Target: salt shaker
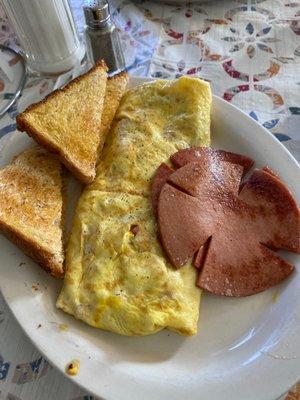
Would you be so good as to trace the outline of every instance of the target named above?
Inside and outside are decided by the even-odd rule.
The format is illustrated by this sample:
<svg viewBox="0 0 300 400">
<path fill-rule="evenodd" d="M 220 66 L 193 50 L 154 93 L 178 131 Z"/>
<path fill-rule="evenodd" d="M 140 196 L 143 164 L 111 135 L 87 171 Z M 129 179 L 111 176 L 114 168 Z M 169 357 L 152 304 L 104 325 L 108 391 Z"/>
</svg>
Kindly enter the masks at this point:
<svg viewBox="0 0 300 400">
<path fill-rule="evenodd" d="M 110 16 L 108 3 L 104 0 L 85 0 L 83 8 L 86 23 L 85 32 L 85 38 L 87 50 L 87 54 L 89 61 L 93 64 L 99 60 L 104 59 L 108 67 L 108 71 L 109 75 L 113 75 L 125 69 L 125 63 L 122 49 L 117 29 Z"/>
</svg>

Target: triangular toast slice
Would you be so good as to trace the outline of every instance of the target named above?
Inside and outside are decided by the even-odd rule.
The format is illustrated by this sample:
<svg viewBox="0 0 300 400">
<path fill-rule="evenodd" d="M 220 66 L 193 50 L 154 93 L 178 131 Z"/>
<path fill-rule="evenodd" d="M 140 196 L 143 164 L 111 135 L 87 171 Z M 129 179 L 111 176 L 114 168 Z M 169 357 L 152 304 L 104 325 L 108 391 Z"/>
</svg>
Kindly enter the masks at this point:
<svg viewBox="0 0 300 400">
<path fill-rule="evenodd" d="M 122 72 L 107 79 L 106 92 L 103 109 L 102 116 L 102 122 L 100 130 L 100 136 L 99 153 L 100 155 L 106 138 L 109 132 L 114 118 L 120 102 L 123 95 L 126 90 L 127 85 L 129 80 L 129 76 L 127 72 Z"/>
<path fill-rule="evenodd" d="M 17 116 L 17 120 L 18 130 L 25 131 L 40 144 L 58 155 L 62 163 L 80 180 L 84 183 L 88 183 L 92 182 L 95 176 L 95 168 L 98 156 L 98 149 L 100 142 L 100 137 L 99 133 L 101 126 L 102 111 L 106 90 L 107 73 L 106 72 L 107 68 L 104 61 L 99 61 L 91 70 L 75 79 L 64 87 L 53 92 L 40 102 L 32 105 L 23 112 Z"/>
<path fill-rule="evenodd" d="M 64 275 L 63 225 L 64 221 L 64 187 L 62 166 L 56 156 L 39 147 L 33 147 L 19 154 L 12 163 L 0 170 L 0 230 L 27 255 L 38 263 L 55 277 L 60 277 Z"/>
</svg>

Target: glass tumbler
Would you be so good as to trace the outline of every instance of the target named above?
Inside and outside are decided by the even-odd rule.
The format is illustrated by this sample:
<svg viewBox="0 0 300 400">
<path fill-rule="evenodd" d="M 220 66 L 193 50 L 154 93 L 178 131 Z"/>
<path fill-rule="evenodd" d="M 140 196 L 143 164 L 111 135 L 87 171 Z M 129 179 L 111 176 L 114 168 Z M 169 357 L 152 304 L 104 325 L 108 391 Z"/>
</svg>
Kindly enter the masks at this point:
<svg viewBox="0 0 300 400">
<path fill-rule="evenodd" d="M 78 35 L 68 0 L 0 0 L 16 34 L 27 61 L 27 65 L 31 70 L 48 74 L 58 74 L 71 69 L 81 61 L 85 53 L 84 47 L 80 41 Z"/>
</svg>

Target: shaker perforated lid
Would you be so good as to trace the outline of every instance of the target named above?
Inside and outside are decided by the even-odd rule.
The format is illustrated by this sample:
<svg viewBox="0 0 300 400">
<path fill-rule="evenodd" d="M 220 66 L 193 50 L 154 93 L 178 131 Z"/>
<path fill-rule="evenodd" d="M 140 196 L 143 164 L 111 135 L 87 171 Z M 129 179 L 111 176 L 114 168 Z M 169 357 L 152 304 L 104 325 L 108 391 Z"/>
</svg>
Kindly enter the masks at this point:
<svg viewBox="0 0 300 400">
<path fill-rule="evenodd" d="M 97 27 L 110 18 L 110 14 L 108 5 L 107 1 L 103 0 L 85 0 L 84 3 L 83 7 L 86 24 L 90 27 Z"/>
</svg>

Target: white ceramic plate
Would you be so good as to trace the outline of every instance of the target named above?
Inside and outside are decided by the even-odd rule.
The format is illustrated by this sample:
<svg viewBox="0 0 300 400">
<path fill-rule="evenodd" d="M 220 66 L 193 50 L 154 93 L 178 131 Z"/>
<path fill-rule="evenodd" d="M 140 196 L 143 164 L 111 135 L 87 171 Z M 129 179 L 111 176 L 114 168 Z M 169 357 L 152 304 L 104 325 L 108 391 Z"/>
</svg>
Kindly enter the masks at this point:
<svg viewBox="0 0 300 400">
<path fill-rule="evenodd" d="M 275 288 L 251 297 L 238 299 L 222 298 L 204 294 L 200 312 L 199 333 L 189 339 L 165 330 L 149 337 L 133 338 L 124 337 L 92 328 L 55 309 L 55 302 L 62 283 L 53 279 L 22 254 L 17 248 L 4 238 L 0 236 L 0 286 L 7 303 L 22 327 L 34 344 L 59 370 L 64 371 L 67 363 L 74 359 L 80 360 L 79 374 L 72 379 L 86 390 L 106 400 L 183 400 L 207 399 L 212 400 L 275 400 L 300 378 L 300 278 L 299 273 L 300 261 L 298 256 L 289 254 L 288 259 L 298 265 L 298 269 L 288 280 Z M 213 97 L 212 130 L 213 146 L 248 155 L 255 159 L 257 167 L 267 164 L 277 172 L 293 192 L 300 204 L 300 167 L 283 146 L 266 130 L 245 114 L 221 99 Z M 1 165 L 8 163 L 13 156 L 32 143 L 25 134 L 15 133 L 5 146 L 1 158 Z M 61 331 L 59 324 L 68 324 L 69 331 Z M 132 84 L 141 83 L 140 79 L 133 80 Z M 31 289 L 38 283 L 38 290 Z"/>
</svg>

